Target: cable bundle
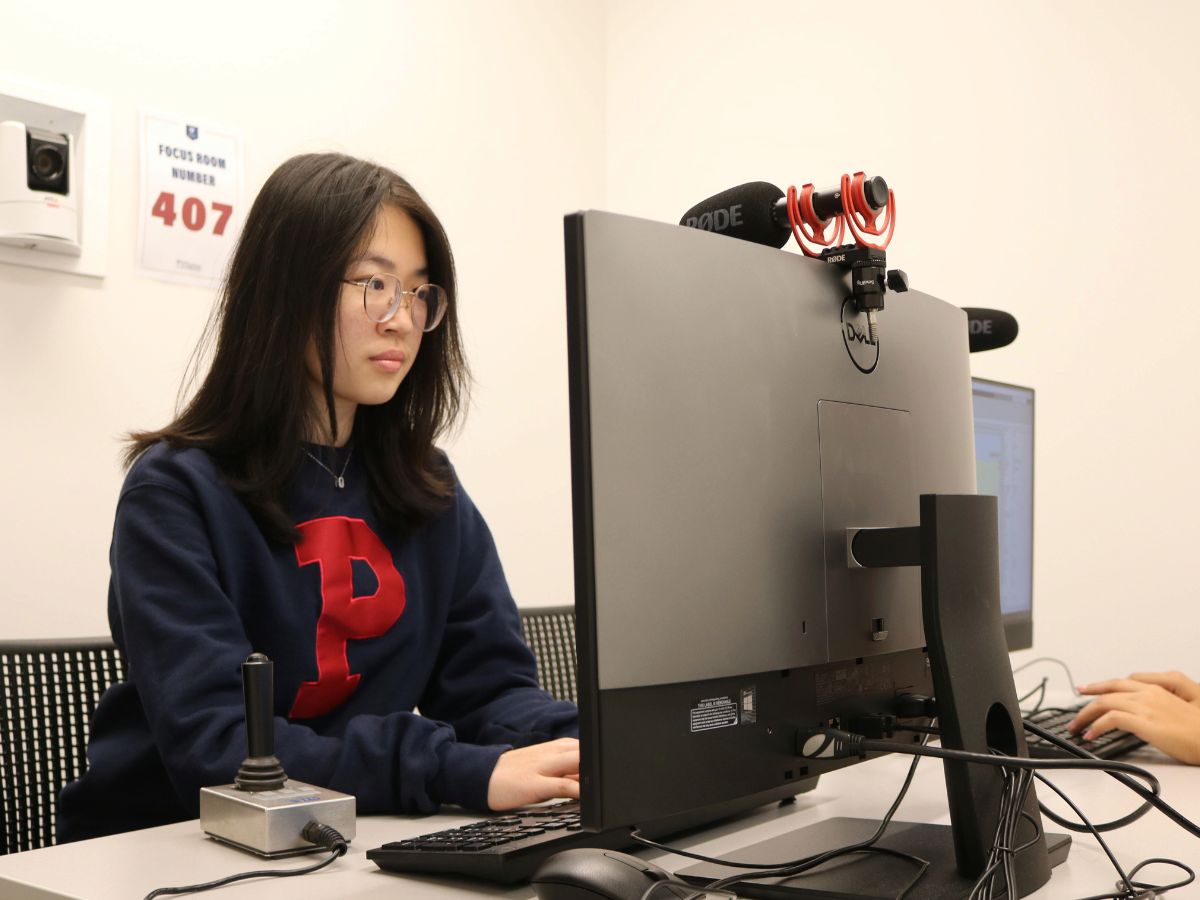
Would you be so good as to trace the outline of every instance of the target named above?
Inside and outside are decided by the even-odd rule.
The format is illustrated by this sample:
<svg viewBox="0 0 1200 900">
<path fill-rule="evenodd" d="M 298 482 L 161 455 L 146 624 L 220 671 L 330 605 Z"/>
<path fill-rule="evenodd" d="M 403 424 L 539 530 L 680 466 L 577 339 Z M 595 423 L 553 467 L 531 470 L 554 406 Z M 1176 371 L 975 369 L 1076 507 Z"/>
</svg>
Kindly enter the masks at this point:
<svg viewBox="0 0 1200 900">
<path fill-rule="evenodd" d="M 915 756 L 906 780 L 875 834 L 869 840 L 810 857 L 777 864 L 738 863 L 680 850 L 650 840 L 633 831 L 632 838 L 645 845 L 696 860 L 734 868 L 753 870 L 753 874 L 738 873 L 700 888 L 678 880 L 657 882 L 641 898 L 647 900 L 663 885 L 674 884 L 693 891 L 682 900 L 697 900 L 707 892 L 721 891 L 740 881 L 798 875 L 839 856 L 860 852 L 879 852 L 910 859 L 920 866 L 916 875 L 894 899 L 901 900 L 918 883 L 930 864 L 924 859 L 877 846 L 909 787 L 922 755 L 1000 768 L 1004 781 L 996 833 L 986 866 L 968 896 L 968 900 L 996 900 L 1001 877 L 1006 898 L 1021 895 L 1015 876 L 1015 856 L 1043 838 L 1043 832 L 1038 821 L 1023 809 L 1035 776 L 1064 800 L 1079 818 L 1079 824 L 1066 821 L 1039 803 L 1042 813 L 1070 830 L 1094 835 L 1120 877 L 1114 892 L 1089 897 L 1082 900 L 1151 900 L 1165 892 L 1193 883 L 1196 872 L 1180 861 L 1163 858 L 1146 859 L 1125 872 L 1099 833 L 1132 824 L 1153 806 L 1193 836 L 1200 837 L 1200 828 L 1160 798 L 1159 780 L 1143 768 L 1126 763 L 1101 759 L 1026 721 L 1024 728 L 1076 755 L 1076 759 L 1031 759 L 926 746 L 927 736 L 919 745 L 870 739 L 861 735 L 830 728 L 804 729 L 797 734 L 797 749 L 802 758 L 823 759 L 865 758 L 867 752 L 898 752 Z M 1143 798 L 1145 802 L 1136 812 L 1115 821 L 1095 826 L 1069 798 L 1036 769 L 1084 769 L 1104 771 Z M 1171 865 L 1187 873 L 1185 880 L 1163 885 L 1134 881 L 1139 870 L 1154 864 Z M 1034 827 L 1033 837 L 1019 845 L 1018 830 L 1023 820 Z M 938 735 L 938 728 L 913 728 L 928 735 Z M 1144 780 L 1149 789 L 1128 776 Z"/>
<path fill-rule="evenodd" d="M 1017 854 L 1034 845 L 1042 836 L 1042 830 L 1037 820 L 1023 810 L 1034 776 L 1032 770 L 1001 768 L 1004 782 L 996 834 L 988 859 L 986 867 L 969 894 L 967 900 L 989 900 L 998 895 L 995 889 L 997 876 L 1002 873 L 1005 894 L 1009 897 L 1018 897 L 1020 893 L 1016 888 L 1015 858 Z M 1034 830 L 1033 838 L 1021 845 L 1016 845 L 1018 827 L 1023 820 L 1030 823 Z"/>
</svg>

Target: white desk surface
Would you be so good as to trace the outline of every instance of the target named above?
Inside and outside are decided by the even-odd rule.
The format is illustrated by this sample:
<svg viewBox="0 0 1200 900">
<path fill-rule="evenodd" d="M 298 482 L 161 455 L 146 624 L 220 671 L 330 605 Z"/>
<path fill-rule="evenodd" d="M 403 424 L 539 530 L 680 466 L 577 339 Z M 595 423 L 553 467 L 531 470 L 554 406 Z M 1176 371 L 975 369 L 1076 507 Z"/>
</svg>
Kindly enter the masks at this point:
<svg viewBox="0 0 1200 900">
<path fill-rule="evenodd" d="M 195 820 L 146 830 L 0 857 L 0 899 L 5 900 L 139 900 L 156 887 L 197 883 L 252 869 L 295 868 L 316 860 L 318 856 L 267 861 L 207 839 Z M 238 883 L 197 896 L 235 900 L 242 898 L 392 900 L 462 900 L 468 895 L 529 899 L 535 895 L 528 883 L 511 888 L 463 878 L 398 875 L 381 871 L 365 857 L 365 851 L 387 842 L 476 821 L 479 815 L 444 813 L 431 817 L 360 817 L 350 853 L 320 872 L 295 878 L 256 880 Z M 766 807 L 679 840 L 679 847 L 715 856 L 835 815 L 881 818 L 897 793 L 911 758 L 891 755 L 824 776 L 815 790 L 799 797 L 794 805 Z M 1128 867 L 1148 857 L 1172 857 L 1200 870 L 1200 842 L 1154 810 L 1134 825 L 1105 836 L 1121 864 Z M 1091 836 L 1075 835 L 1068 861 L 1055 869 L 1051 881 L 1032 897 L 1042 900 L 1083 897 L 1112 890 L 1117 875 Z M 1063 771 L 1050 776 L 1095 822 L 1115 818 L 1137 807 L 1137 797 L 1104 774 Z M 1180 765 L 1145 747 L 1125 760 L 1150 767 L 1162 781 L 1164 799 L 1194 821 L 1200 821 L 1200 769 Z M 941 763 L 924 758 L 896 820 L 949 824 Z M 671 870 L 690 864 L 688 860 L 646 849 L 637 853 Z M 1177 881 L 1176 870 L 1156 866 L 1141 876 L 1148 881 Z M 1038 796 L 1056 811 L 1065 806 L 1043 786 Z M 1200 897 L 1200 881 L 1171 897 Z"/>
</svg>

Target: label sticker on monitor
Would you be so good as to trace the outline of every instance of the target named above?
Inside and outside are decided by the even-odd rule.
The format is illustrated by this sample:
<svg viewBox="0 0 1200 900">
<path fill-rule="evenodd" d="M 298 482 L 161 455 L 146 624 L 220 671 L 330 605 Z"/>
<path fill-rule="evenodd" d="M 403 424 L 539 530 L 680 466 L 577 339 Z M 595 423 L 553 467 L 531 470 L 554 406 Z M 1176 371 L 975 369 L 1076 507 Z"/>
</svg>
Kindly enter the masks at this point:
<svg viewBox="0 0 1200 900">
<path fill-rule="evenodd" d="M 756 702 L 756 685 L 741 689 L 741 714 L 740 718 L 741 724 L 751 724 L 756 722 L 757 705 Z"/>
<path fill-rule="evenodd" d="M 724 696 L 701 700 L 690 710 L 690 730 L 694 733 L 726 727 L 737 726 L 739 719 L 739 710 L 738 705 L 732 697 Z"/>
<path fill-rule="evenodd" d="M 822 705 L 849 696 L 894 690 L 894 682 L 891 659 L 868 659 L 862 663 L 827 671 L 815 673 L 815 689 L 817 705 Z"/>
</svg>

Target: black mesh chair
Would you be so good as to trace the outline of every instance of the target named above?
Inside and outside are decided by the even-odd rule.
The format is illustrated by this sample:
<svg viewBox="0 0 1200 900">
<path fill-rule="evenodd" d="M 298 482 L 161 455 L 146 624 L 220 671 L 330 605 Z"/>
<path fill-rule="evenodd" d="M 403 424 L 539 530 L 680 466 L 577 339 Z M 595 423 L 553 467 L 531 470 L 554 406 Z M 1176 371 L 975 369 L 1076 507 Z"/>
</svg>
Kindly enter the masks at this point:
<svg viewBox="0 0 1200 900">
<path fill-rule="evenodd" d="M 576 672 L 575 612 L 573 606 L 522 608 L 520 612 L 524 638 L 536 657 L 539 686 L 556 699 L 577 703 Z"/>
<path fill-rule="evenodd" d="M 108 637 L 52 640 L 0 641 L 0 683 L 3 687 L 3 708 L 0 712 L 0 800 L 2 827 L 0 855 L 54 845 L 57 796 L 65 784 L 82 776 L 87 767 L 86 751 L 90 722 L 101 694 L 111 685 L 126 678 L 125 660 Z M 520 612 L 524 637 L 536 656 L 539 684 L 555 698 L 577 702 L 574 608 L 568 606 L 525 609 Z"/>
<path fill-rule="evenodd" d="M 65 784 L 80 777 L 87 768 L 86 750 L 90 721 L 100 697 L 106 688 L 125 677 L 124 660 L 109 638 L 0 641 L 0 683 L 3 687 L 3 708 L 0 712 L 0 796 L 3 829 L 0 853 L 5 854 L 54 845 L 57 795 Z"/>
</svg>

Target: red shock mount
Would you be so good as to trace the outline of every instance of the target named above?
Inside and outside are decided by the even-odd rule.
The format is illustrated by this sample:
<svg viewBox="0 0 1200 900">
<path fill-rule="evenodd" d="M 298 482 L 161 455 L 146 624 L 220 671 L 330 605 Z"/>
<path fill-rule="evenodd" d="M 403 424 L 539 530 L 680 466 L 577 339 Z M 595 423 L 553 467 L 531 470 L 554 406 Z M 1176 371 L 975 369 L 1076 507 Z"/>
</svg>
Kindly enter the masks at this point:
<svg viewBox="0 0 1200 900">
<path fill-rule="evenodd" d="M 888 187 L 886 204 L 881 207 L 873 206 L 866 197 L 864 173 L 860 171 L 851 176 L 843 173 L 838 189 L 824 189 L 821 194 L 827 196 L 832 195 L 841 201 L 841 209 L 833 212 L 828 218 L 822 218 L 814 207 L 814 186 L 810 183 L 797 190 L 796 186 L 789 186 L 787 194 L 787 206 L 788 220 L 798 245 L 806 256 L 817 258 L 822 256 L 823 250 L 809 248 L 808 243 L 823 248 L 840 245 L 847 225 L 855 240 L 855 246 L 883 250 L 887 247 L 894 232 L 895 222 L 895 205 L 894 192 Z M 886 231 L 887 235 L 880 244 L 869 242 L 866 236 L 878 237 Z M 836 231 L 827 237 L 825 231 L 837 218 Z M 881 211 L 884 215 L 883 223 L 876 224 Z"/>
<path fill-rule="evenodd" d="M 823 260 L 849 271 L 854 303 L 859 313 L 865 314 L 868 328 L 855 339 L 878 343 L 877 313 L 884 309 L 884 295 L 888 288 L 898 292 L 908 290 L 907 277 L 901 270 L 886 271 L 886 249 L 894 233 L 896 214 L 894 193 L 879 176 L 869 179 L 860 171 L 851 176 L 843 173 L 839 185 L 818 190 L 810 183 L 797 190 L 795 186 L 789 186 L 786 197 L 787 220 L 801 250 L 806 256 Z M 848 228 L 855 243 L 840 244 Z M 867 237 L 884 237 L 879 243 L 872 243 Z M 838 220 L 834 230 L 826 234 L 834 219 Z"/>
</svg>

